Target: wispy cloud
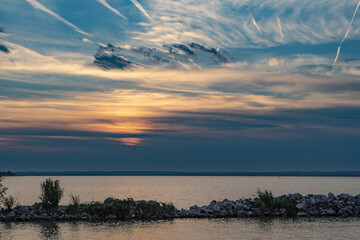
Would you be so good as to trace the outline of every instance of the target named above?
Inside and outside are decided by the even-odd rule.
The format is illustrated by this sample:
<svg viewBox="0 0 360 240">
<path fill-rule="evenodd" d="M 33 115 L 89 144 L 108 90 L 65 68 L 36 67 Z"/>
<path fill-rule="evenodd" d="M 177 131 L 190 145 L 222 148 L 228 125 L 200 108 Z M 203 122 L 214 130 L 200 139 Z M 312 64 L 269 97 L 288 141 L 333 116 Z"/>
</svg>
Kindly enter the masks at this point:
<svg viewBox="0 0 360 240">
<path fill-rule="evenodd" d="M 253 24 L 260 33 L 261 31 L 261 30 L 253 16 L 252 15 L 252 19 L 251 19 Z"/>
<path fill-rule="evenodd" d="M 82 41 L 85 42 L 91 43 L 94 42 L 86 38 L 82 38 Z"/>
<path fill-rule="evenodd" d="M 136 0 L 131 0 L 131 1 L 144 15 L 150 20 L 152 20 L 148 13 L 146 11 L 140 3 Z"/>
<path fill-rule="evenodd" d="M 127 20 L 128 19 L 117 10 L 108 4 L 106 0 L 97 0 L 97 1 L 110 10 L 117 15 Z"/>
<path fill-rule="evenodd" d="M 34 0 L 24 0 L 31 4 L 34 8 L 41 10 L 49 14 L 62 22 L 67 25 L 74 29 L 76 31 L 80 33 L 85 35 L 89 36 L 92 35 L 88 33 L 80 29 L 80 28 L 73 24 L 68 21 L 59 15 L 50 10 L 40 3 L 38 1 Z"/>
<path fill-rule="evenodd" d="M 283 42 L 284 37 L 283 36 L 283 32 L 280 18 L 278 16 L 277 19 L 277 23 L 279 30 L 280 37 L 280 41 Z"/>
<path fill-rule="evenodd" d="M 349 1 L 323 0 L 314 1 L 310 0 L 280 1 L 276 5 L 274 0 L 246 0 L 242 1 L 224 0 L 197 0 L 196 5 L 190 0 L 169 1 L 163 0 L 155 0 L 147 2 L 147 10 L 151 12 L 152 24 L 143 25 L 144 31 L 133 31 L 135 40 L 162 44 L 176 42 L 181 33 L 181 42 L 188 42 L 193 41 L 215 46 L 248 47 L 269 47 L 281 44 L 291 44 L 295 42 L 306 44 L 318 44 L 331 41 L 342 34 L 343 25 L 348 23 L 347 16 L 349 8 L 353 3 Z M 360 35 L 360 29 L 354 29 L 351 37 L 357 39 Z"/>
</svg>

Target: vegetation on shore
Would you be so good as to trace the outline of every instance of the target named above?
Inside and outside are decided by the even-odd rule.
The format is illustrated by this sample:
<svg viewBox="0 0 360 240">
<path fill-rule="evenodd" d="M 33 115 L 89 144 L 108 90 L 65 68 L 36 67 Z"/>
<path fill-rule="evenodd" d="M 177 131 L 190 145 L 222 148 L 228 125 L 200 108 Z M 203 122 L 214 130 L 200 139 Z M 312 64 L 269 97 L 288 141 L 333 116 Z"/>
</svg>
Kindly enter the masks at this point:
<svg viewBox="0 0 360 240">
<path fill-rule="evenodd" d="M 263 212 L 267 211 L 273 214 L 276 209 L 285 209 L 287 213 L 288 216 L 292 216 L 296 215 L 297 211 L 296 210 L 296 202 L 292 201 L 287 198 L 283 196 L 278 197 L 274 197 L 271 191 L 267 190 L 261 191 L 259 188 L 257 191 L 257 198 L 255 198 L 255 202 L 254 206 L 261 209 Z"/>
<path fill-rule="evenodd" d="M 41 193 L 39 197 L 41 201 L 40 204 L 36 203 L 32 206 L 18 206 L 15 208 L 19 208 L 21 213 L 30 207 L 33 214 L 29 217 L 34 216 L 34 218 L 47 219 L 49 214 L 58 217 L 62 216 L 66 219 L 78 219 L 89 220 L 91 217 L 97 219 L 117 219 L 121 220 L 140 219 L 162 219 L 173 218 L 176 210 L 172 203 L 165 203 L 154 201 L 135 201 L 131 198 L 121 200 L 113 198 L 108 198 L 103 202 L 94 201 L 87 203 L 81 203 L 79 195 L 70 194 L 71 202 L 68 206 L 58 206 L 64 194 L 64 189 L 60 187 L 60 181 L 49 178 L 40 184 Z M 2 178 L 0 178 L 1 199 L 5 208 L 1 211 L 5 213 L 9 213 L 13 210 L 17 200 L 11 196 L 5 197 L 6 188 L 1 183 Z M 23 213 L 23 218 L 28 218 L 29 216 L 25 216 Z M 39 213 L 45 216 L 45 217 L 38 216 Z"/>
<path fill-rule="evenodd" d="M 134 219 L 153 219 L 172 218 L 176 209 L 171 202 L 170 204 L 154 201 L 135 201 L 131 198 L 121 200 L 112 198 L 108 198 L 103 202 L 78 203 L 78 202 L 70 204 L 67 209 L 69 213 L 73 214 L 77 214 L 82 212 L 87 213 L 91 215 L 96 216 L 96 218 L 109 218 L 125 220 Z"/>
<path fill-rule="evenodd" d="M 48 209 L 57 207 L 59 205 L 60 201 L 63 196 L 64 192 L 64 189 L 60 187 L 60 183 L 58 179 L 54 181 L 50 178 L 49 178 L 42 182 L 40 186 L 41 190 L 41 194 L 39 197 L 43 206 Z"/>
</svg>

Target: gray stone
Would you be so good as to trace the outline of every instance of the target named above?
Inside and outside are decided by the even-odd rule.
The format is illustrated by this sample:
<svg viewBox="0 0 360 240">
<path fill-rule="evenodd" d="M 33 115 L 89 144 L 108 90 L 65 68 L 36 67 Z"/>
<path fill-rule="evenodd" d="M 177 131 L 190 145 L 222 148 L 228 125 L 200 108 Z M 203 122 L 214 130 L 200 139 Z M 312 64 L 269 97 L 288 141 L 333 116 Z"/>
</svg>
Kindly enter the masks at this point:
<svg viewBox="0 0 360 240">
<path fill-rule="evenodd" d="M 23 221 L 27 220 L 27 216 L 24 212 L 20 217 L 21 220 Z"/>
<path fill-rule="evenodd" d="M 255 214 L 253 215 L 259 216 L 263 216 L 264 215 L 263 211 L 259 208 L 252 208 L 251 211 Z"/>
<path fill-rule="evenodd" d="M 300 210 L 302 210 L 304 208 L 304 204 L 302 203 L 300 203 L 296 205 L 296 208 Z"/>
<path fill-rule="evenodd" d="M 5 219 L 12 219 L 16 217 L 16 215 L 14 211 L 11 211 L 11 212 L 6 215 L 5 214 Z"/>
<path fill-rule="evenodd" d="M 349 194 L 348 194 L 343 193 L 338 196 L 342 199 L 348 199 L 349 198 Z"/>
<path fill-rule="evenodd" d="M 248 211 L 247 214 L 248 217 L 250 217 L 254 216 L 254 213 L 252 211 Z"/>
<path fill-rule="evenodd" d="M 18 207 L 17 205 L 17 210 L 21 213 L 26 213 L 26 207 L 24 206 L 19 205 Z"/>
<path fill-rule="evenodd" d="M 238 210 L 237 216 L 239 217 L 243 217 L 247 216 L 247 214 L 244 210 L 240 210 L 239 212 Z"/>
<path fill-rule="evenodd" d="M 328 198 L 333 199 L 335 199 L 335 195 L 334 194 L 330 192 L 329 194 L 328 192 Z"/>
<path fill-rule="evenodd" d="M 109 197 L 105 199 L 104 202 L 104 203 L 108 203 L 114 200 L 114 199 L 115 198 Z"/>
<path fill-rule="evenodd" d="M 328 215 L 332 215 L 330 216 L 336 215 L 336 212 L 332 209 L 330 209 L 326 211 L 327 216 Z"/>
</svg>

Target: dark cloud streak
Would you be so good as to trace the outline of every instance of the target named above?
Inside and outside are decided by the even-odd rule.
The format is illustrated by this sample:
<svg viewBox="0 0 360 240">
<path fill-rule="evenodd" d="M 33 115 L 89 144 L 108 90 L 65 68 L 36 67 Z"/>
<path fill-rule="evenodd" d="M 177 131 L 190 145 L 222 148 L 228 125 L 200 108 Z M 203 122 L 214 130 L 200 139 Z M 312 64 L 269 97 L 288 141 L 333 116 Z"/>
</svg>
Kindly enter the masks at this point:
<svg viewBox="0 0 360 240">
<path fill-rule="evenodd" d="M 5 53 L 9 53 L 10 51 L 6 46 L 0 43 L 0 51 Z"/>
</svg>

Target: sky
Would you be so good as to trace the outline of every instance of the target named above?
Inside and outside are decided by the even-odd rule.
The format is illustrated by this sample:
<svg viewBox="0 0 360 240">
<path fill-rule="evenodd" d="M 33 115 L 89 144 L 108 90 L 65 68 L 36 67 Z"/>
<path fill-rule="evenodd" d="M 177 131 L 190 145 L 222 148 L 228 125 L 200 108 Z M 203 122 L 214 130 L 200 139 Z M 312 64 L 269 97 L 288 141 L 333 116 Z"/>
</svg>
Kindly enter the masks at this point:
<svg viewBox="0 0 360 240">
<path fill-rule="evenodd" d="M 195 0 L 79 0 L 75 1 L 55 0 L 0 0 L 0 170 L 23 171 L 130 171 L 313 171 L 360 170 L 360 17 L 358 11 L 360 3 L 356 0 Z"/>
</svg>

